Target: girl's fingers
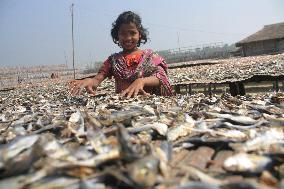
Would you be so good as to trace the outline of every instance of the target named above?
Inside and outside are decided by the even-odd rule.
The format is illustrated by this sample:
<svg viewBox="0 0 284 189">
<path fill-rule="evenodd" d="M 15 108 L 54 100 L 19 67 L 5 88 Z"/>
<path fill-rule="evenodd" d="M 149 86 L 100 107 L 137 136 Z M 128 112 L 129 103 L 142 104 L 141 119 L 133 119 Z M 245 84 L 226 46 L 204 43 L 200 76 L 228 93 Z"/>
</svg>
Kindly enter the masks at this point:
<svg viewBox="0 0 284 189">
<path fill-rule="evenodd" d="M 126 92 L 125 91 L 124 89 L 121 93 L 121 96 L 124 96 Z"/>
<path fill-rule="evenodd" d="M 145 92 L 143 88 L 139 89 L 128 88 L 122 92 L 121 95 L 124 96 L 129 99 L 131 96 L 135 97 L 140 93 L 143 95 L 149 96 L 150 94 L 146 92 Z"/>
<path fill-rule="evenodd" d="M 139 91 L 138 89 L 134 91 L 134 93 L 133 97 L 136 97 L 138 95 Z"/>
<path fill-rule="evenodd" d="M 129 91 L 127 96 L 127 100 L 128 99 L 133 95 L 134 91 L 133 89 Z"/>
<path fill-rule="evenodd" d="M 82 93 L 82 92 L 84 88 L 83 86 L 78 86 L 77 89 L 78 87 L 77 94 L 77 95 Z"/>
<path fill-rule="evenodd" d="M 72 94 L 74 95 L 78 95 L 80 91 L 80 88 L 76 86 L 76 87 L 73 88 Z"/>
<path fill-rule="evenodd" d="M 85 88 L 88 93 L 92 95 L 96 95 L 96 92 L 95 91 L 89 82 L 85 81 L 73 80 L 68 83 L 71 95 L 76 95 L 80 94 L 83 90 Z"/>
<path fill-rule="evenodd" d="M 73 83 L 71 81 L 69 82 L 68 83 L 68 87 L 70 90 L 71 91 L 73 87 Z"/>
<path fill-rule="evenodd" d="M 125 95 L 129 92 L 129 88 L 125 89 L 121 94 L 123 96 L 127 96 Z"/>
<path fill-rule="evenodd" d="M 70 87 L 70 92 L 73 93 L 74 93 L 75 89 L 76 91 L 77 85 L 76 81 L 70 81 L 68 84 L 69 89 Z"/>
<path fill-rule="evenodd" d="M 73 96 L 75 94 L 76 88 L 75 86 L 70 86 L 70 92 Z"/>
<path fill-rule="evenodd" d="M 71 94 L 76 95 L 77 95 L 79 91 L 79 87 L 77 85 L 73 85 L 71 88 Z"/>
<path fill-rule="evenodd" d="M 71 83 L 70 89 L 71 87 L 70 92 L 72 95 L 77 95 L 82 91 L 83 87 L 84 86 L 80 86 L 80 83 L 76 82 L 75 81 L 72 85 Z"/>
<path fill-rule="evenodd" d="M 76 95 L 76 89 L 74 88 L 72 88 L 70 92 L 72 96 L 73 95 Z"/>
<path fill-rule="evenodd" d="M 146 96 L 147 96 L 151 95 L 145 91 L 143 90 L 145 89 L 141 89 L 142 94 Z"/>
<path fill-rule="evenodd" d="M 92 95 L 96 95 L 96 92 L 94 91 L 92 87 L 88 86 L 86 89 L 88 93 Z"/>
</svg>

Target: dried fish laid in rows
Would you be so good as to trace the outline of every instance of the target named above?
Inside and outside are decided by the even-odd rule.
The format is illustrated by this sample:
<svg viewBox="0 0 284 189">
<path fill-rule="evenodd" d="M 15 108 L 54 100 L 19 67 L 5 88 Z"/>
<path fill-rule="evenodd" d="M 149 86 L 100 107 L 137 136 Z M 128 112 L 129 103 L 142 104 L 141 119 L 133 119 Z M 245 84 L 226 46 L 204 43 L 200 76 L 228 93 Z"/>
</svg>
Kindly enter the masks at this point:
<svg viewBox="0 0 284 189">
<path fill-rule="evenodd" d="M 112 82 L 107 81 L 102 87 L 100 92 L 97 96 L 91 97 L 86 94 L 74 97 L 67 93 L 66 86 L 62 84 L 23 88 L 18 90 L 0 92 L 0 188 L 158 188 L 212 188 L 283 188 L 284 164 L 284 116 L 283 93 L 240 96 L 234 97 L 227 94 L 208 97 L 202 94 L 190 95 L 180 95 L 171 97 L 149 96 L 139 96 L 135 98 L 127 99 L 108 90 Z"/>
<path fill-rule="evenodd" d="M 202 65 L 180 68 L 170 69 L 169 74 L 174 84 L 183 84 L 206 83 L 222 83 L 229 82 L 242 81 L 258 75 L 280 76 L 284 76 L 284 53 L 275 55 L 256 56 L 224 59 L 218 60 L 218 63 L 214 62 L 214 64 Z"/>
</svg>

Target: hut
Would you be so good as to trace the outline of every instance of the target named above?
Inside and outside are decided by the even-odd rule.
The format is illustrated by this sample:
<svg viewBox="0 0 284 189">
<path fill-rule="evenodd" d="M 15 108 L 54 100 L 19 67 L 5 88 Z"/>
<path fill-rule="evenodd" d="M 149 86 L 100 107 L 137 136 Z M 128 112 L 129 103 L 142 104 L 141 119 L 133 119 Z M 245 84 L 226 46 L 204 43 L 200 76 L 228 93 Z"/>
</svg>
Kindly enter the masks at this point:
<svg viewBox="0 0 284 189">
<path fill-rule="evenodd" d="M 284 22 L 280 23 L 278 23 L 269 25 L 265 25 L 262 29 L 240 41 L 236 43 L 236 47 L 241 47 L 243 56 L 251 56 L 265 54 L 275 54 L 284 52 Z"/>
</svg>

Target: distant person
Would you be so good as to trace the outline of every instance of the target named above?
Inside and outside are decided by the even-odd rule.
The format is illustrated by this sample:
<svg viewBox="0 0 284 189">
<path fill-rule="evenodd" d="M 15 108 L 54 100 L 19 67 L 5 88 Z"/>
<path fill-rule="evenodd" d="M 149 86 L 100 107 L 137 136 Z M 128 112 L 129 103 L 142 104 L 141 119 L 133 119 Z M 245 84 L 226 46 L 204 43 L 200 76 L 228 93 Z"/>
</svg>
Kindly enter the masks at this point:
<svg viewBox="0 0 284 189">
<path fill-rule="evenodd" d="M 59 77 L 58 73 L 52 73 L 51 75 L 51 79 L 58 79 Z"/>
<path fill-rule="evenodd" d="M 115 79 L 115 88 L 117 93 L 121 93 L 121 95 L 130 98 L 131 96 L 135 97 L 139 94 L 147 95 L 147 93 L 166 96 L 171 96 L 173 93 L 167 74 L 167 66 L 164 59 L 149 49 L 143 50 L 139 49 L 141 43 L 145 44 L 147 41 L 147 36 L 148 32 L 142 25 L 140 16 L 135 13 L 130 11 L 126 11 L 119 15 L 115 22 L 112 25 L 111 34 L 113 42 L 123 49 L 121 52 L 115 53 L 108 57 L 108 59 L 104 62 L 97 75 L 92 78 L 86 78 L 82 80 L 72 80 L 69 84 L 71 94 L 76 95 L 80 93 L 82 88 L 86 89 L 88 93 L 94 95 L 96 94 L 95 90 L 106 77 L 111 78 L 113 75 Z"/>
<path fill-rule="evenodd" d="M 51 75 L 51 79 L 55 79 L 55 74 L 53 72 Z"/>
</svg>

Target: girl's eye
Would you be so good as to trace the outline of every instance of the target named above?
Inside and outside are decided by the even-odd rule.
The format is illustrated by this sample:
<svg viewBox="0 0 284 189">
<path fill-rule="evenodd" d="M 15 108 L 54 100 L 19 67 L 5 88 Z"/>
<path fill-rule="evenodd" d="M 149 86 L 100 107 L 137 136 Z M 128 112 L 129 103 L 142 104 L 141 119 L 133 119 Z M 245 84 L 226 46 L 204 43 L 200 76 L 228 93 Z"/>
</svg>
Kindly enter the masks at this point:
<svg viewBox="0 0 284 189">
<path fill-rule="evenodd" d="M 123 32 L 119 32 L 118 35 L 125 37 L 130 36 L 134 36 L 138 34 L 138 32 L 136 31 L 121 31 Z"/>
<path fill-rule="evenodd" d="M 120 32 L 119 34 L 123 36 L 125 36 L 129 33 L 125 32 Z"/>
<path fill-rule="evenodd" d="M 134 35 L 138 32 L 133 31 L 130 32 L 131 35 Z"/>
</svg>

